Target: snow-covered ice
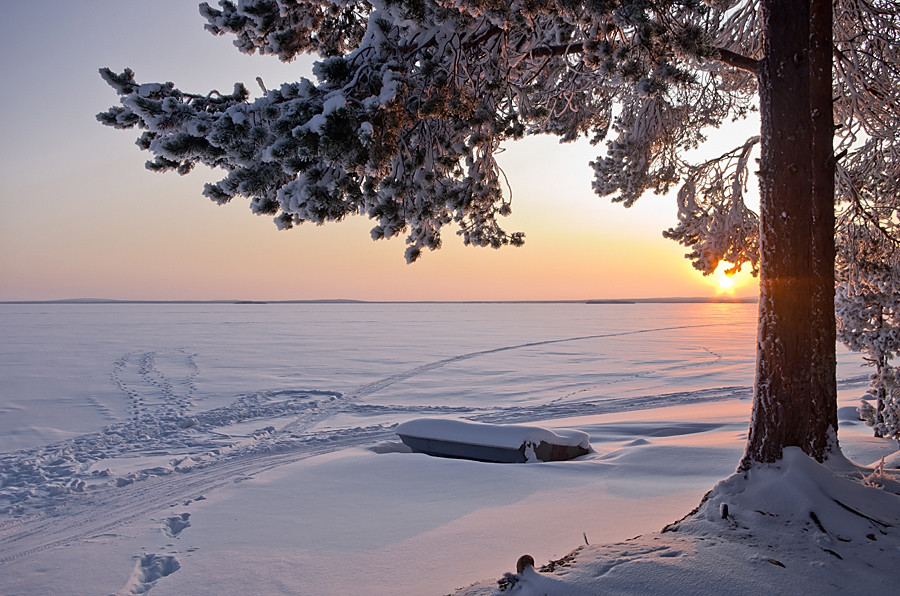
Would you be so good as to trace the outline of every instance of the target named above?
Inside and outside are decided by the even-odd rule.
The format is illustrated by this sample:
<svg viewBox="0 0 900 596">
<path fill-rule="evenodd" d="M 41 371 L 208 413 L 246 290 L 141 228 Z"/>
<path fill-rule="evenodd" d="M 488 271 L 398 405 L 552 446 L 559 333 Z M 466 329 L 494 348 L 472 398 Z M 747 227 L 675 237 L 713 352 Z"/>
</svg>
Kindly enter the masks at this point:
<svg viewBox="0 0 900 596">
<path fill-rule="evenodd" d="M 445 594 L 483 579 L 468 594 L 494 593 L 521 554 L 532 554 L 539 567 L 584 546 L 553 573 L 527 571 L 506 586 L 511 594 L 574 594 L 576 586 L 632 593 L 677 593 L 678 582 L 700 586 L 732 556 L 714 587 L 737 594 L 751 577 L 773 587 L 786 575 L 827 590 L 839 573 L 871 577 L 882 571 L 856 568 L 874 557 L 900 562 L 894 533 L 880 534 L 880 524 L 900 524 L 889 494 L 860 491 L 862 477 L 875 484 L 891 478 L 853 469 L 860 481 L 850 485 L 792 453 L 780 468 L 755 472 L 762 479 L 742 491 L 741 478 L 732 477 L 746 436 L 753 363 L 755 305 L 412 304 L 206 305 L 81 305 L 0 305 L 0 544 L 0 594 L 123 594 Z M 581 430 L 589 435 L 594 452 L 577 460 L 512 466 L 435 458 L 409 452 L 396 436 L 396 425 L 416 418 L 447 418 Z M 896 452 L 896 443 L 877 439 L 852 415 L 868 376 L 856 356 L 839 352 L 841 442 L 849 459 L 868 465 Z M 714 486 L 700 513 L 668 533 L 657 533 L 690 512 Z M 662 573 L 668 574 L 664 592 L 651 589 Z M 788 539 L 798 534 L 808 539 L 802 549 Z M 741 541 L 723 539 L 725 526 Z"/>
</svg>

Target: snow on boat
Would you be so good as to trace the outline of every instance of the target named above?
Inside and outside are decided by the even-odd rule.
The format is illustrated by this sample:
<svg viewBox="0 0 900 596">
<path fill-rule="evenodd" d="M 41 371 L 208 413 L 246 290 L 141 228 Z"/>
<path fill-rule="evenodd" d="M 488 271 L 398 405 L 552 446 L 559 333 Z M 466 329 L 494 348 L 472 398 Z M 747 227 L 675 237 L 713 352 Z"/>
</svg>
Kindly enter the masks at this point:
<svg viewBox="0 0 900 596">
<path fill-rule="evenodd" d="M 539 461 L 562 461 L 585 455 L 591 451 L 588 433 L 571 429 L 547 429 L 533 426 L 488 424 L 452 419 L 423 418 L 408 421 L 399 425 L 396 431 L 403 442 L 414 451 L 434 456 L 498 463 L 519 463 Z"/>
</svg>

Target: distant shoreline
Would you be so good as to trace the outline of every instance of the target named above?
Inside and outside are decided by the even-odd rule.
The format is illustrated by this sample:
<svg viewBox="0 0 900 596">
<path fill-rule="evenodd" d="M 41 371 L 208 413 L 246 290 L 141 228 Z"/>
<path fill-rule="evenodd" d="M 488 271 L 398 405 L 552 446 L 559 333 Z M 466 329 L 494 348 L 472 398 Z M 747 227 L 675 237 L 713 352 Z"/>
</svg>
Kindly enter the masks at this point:
<svg viewBox="0 0 900 596">
<path fill-rule="evenodd" d="M 253 305 L 272 304 L 577 304 L 600 305 L 707 303 L 728 304 L 757 303 L 757 297 L 660 297 L 658 298 L 612 299 L 553 300 L 381 300 L 329 299 L 285 300 L 137 300 L 90 298 L 47 300 L 26 300 L 0 301 L 0 304 L 82 305 L 125 304 L 213 304 Z"/>
</svg>

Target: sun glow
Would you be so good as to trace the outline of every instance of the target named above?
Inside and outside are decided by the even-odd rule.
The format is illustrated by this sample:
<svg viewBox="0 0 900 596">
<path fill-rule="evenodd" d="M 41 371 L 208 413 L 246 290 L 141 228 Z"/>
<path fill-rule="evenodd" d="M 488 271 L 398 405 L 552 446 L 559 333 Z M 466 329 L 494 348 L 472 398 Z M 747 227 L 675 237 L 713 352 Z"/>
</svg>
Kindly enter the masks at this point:
<svg viewBox="0 0 900 596">
<path fill-rule="evenodd" d="M 735 283 L 734 276 L 723 273 L 717 278 L 718 288 L 723 291 L 729 292 L 733 291 Z"/>
<path fill-rule="evenodd" d="M 739 272 L 730 274 L 725 272 L 733 267 L 731 263 L 725 261 L 721 261 L 712 275 L 710 281 L 715 286 L 717 294 L 734 295 L 737 290 L 748 283 L 753 279 L 746 267 Z"/>
</svg>

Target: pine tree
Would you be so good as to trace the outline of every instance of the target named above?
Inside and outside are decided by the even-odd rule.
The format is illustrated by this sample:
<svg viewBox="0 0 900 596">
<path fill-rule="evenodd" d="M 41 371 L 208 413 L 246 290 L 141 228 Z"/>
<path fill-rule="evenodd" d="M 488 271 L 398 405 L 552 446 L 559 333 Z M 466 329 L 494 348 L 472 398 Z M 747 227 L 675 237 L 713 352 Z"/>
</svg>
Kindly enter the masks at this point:
<svg viewBox="0 0 900 596">
<path fill-rule="evenodd" d="M 374 219 L 373 239 L 406 235 L 408 262 L 441 245 L 444 226 L 454 223 L 465 244 L 496 247 L 522 244 L 524 235 L 503 230 L 499 221 L 511 208 L 495 156 L 502 143 L 532 134 L 554 134 L 564 142 L 585 136 L 606 148 L 593 164 L 595 192 L 628 206 L 645 193 L 678 190 L 679 222 L 665 234 L 689 248 L 688 256 L 703 273 L 711 273 L 722 259 L 761 271 L 760 326 L 754 408 L 744 465 L 778 460 L 784 447 L 797 446 L 821 461 L 837 446 L 834 301 L 834 205 L 852 202 L 861 188 L 876 188 L 874 204 L 896 199 L 897 152 L 900 26 L 892 0 L 658 0 L 244 0 L 238 4 L 221 0 L 218 7 L 200 5 L 210 33 L 233 35 L 241 52 L 273 54 L 287 61 L 306 51 L 320 55 L 314 71 L 317 80 L 286 83 L 253 101 L 241 84 L 230 95 L 184 93 L 171 84 L 139 84 L 131 72 L 100 71 L 122 102 L 97 117 L 106 125 L 142 130 L 137 144 L 154 155 L 147 168 L 187 174 L 198 162 L 227 172 L 204 193 L 219 204 L 244 195 L 255 213 L 273 215 L 278 228 L 340 220 L 354 212 Z M 759 101 L 761 133 L 713 160 L 693 164 L 684 155 L 703 144 L 707 132 L 754 109 Z M 758 145 L 761 207 L 758 217 L 743 201 L 752 157 Z"/>
<path fill-rule="evenodd" d="M 900 372 L 891 362 L 900 352 L 900 248 L 889 231 L 891 226 L 868 220 L 858 221 L 852 208 L 843 218 L 836 271 L 838 282 L 836 294 L 838 337 L 849 349 L 862 353 L 866 362 L 876 370 L 871 374 L 867 397 L 876 403 L 874 407 L 867 401 L 863 401 L 859 409 L 861 416 L 874 431 L 875 436 L 900 439 Z"/>
</svg>

